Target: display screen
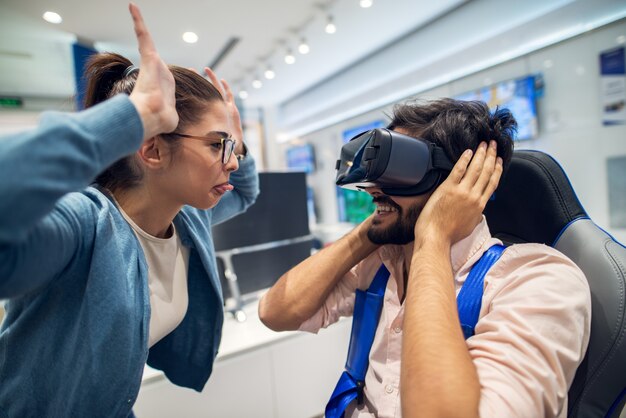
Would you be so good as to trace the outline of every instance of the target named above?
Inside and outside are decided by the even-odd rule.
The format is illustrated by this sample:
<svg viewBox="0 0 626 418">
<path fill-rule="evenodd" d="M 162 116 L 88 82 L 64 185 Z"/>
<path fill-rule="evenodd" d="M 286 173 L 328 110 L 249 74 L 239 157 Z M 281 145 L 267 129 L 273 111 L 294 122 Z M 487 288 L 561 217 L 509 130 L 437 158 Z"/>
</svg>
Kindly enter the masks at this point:
<svg viewBox="0 0 626 418">
<path fill-rule="evenodd" d="M 232 257 L 234 272 L 237 276 L 239 290 L 243 295 L 272 286 L 281 275 L 304 259 L 310 256 L 313 239 L 309 240 L 252 251 L 246 247 L 305 237 L 310 235 L 309 227 L 306 176 L 303 172 L 260 172 L 259 177 L 260 193 L 256 201 L 247 211 L 213 227 L 213 236 L 217 259 L 218 271 L 221 280 L 225 299 L 231 296 L 224 272 L 223 252 L 238 249 Z"/>
<path fill-rule="evenodd" d="M 310 144 L 302 144 L 304 145 L 293 146 L 287 149 L 286 156 L 287 165 L 290 170 L 297 171 L 303 171 L 309 174 L 315 170 L 315 162 L 313 146 Z"/>
<path fill-rule="evenodd" d="M 343 142 L 344 144 L 348 142 L 353 138 L 362 133 L 369 130 L 385 127 L 387 124 L 382 120 L 377 120 L 372 122 L 354 127 L 343 131 L 342 136 Z"/>
<path fill-rule="evenodd" d="M 337 187 L 337 196 L 339 215 L 339 219 L 341 222 L 360 223 L 375 211 L 375 205 L 372 200 L 372 197 L 367 192 L 354 190 L 350 190 Z"/>
<path fill-rule="evenodd" d="M 308 206 L 306 176 L 301 172 L 260 172 L 259 177 L 260 193 L 254 204 L 243 213 L 224 222 L 213 226 L 213 236 L 216 251 L 226 250 L 293 238 L 309 235 Z"/>
<path fill-rule="evenodd" d="M 475 100 L 484 101 L 493 111 L 497 107 L 504 108 L 508 108 L 512 113 L 518 123 L 518 128 L 516 140 L 526 140 L 538 137 L 538 122 L 536 104 L 536 100 L 539 86 L 542 80 L 539 75 L 532 75 L 521 78 L 501 82 L 476 90 L 456 96 L 455 99 L 468 101 Z"/>
</svg>

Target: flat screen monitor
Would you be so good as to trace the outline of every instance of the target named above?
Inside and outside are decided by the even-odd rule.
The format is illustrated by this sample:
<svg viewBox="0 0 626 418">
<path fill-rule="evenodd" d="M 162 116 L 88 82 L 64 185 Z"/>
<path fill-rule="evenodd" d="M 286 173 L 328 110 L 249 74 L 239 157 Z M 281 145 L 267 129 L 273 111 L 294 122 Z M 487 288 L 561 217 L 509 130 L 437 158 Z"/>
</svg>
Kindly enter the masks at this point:
<svg viewBox="0 0 626 418">
<path fill-rule="evenodd" d="M 310 144 L 301 144 L 303 145 L 293 146 L 287 149 L 286 156 L 287 165 L 290 170 L 297 171 L 302 171 L 308 174 L 312 173 L 315 169 L 314 147 Z"/>
<path fill-rule="evenodd" d="M 218 253 L 217 264 L 225 299 L 231 296 L 224 274 L 224 264 L 219 252 L 261 244 L 269 244 L 273 242 L 304 237 L 310 234 L 308 216 L 306 174 L 302 172 L 259 172 L 260 193 L 256 201 L 246 212 L 213 227 L 213 235 L 215 248 Z M 264 249 L 232 255 L 232 261 L 240 293 L 245 295 L 271 286 L 281 275 L 311 254 L 313 239 L 273 247 L 269 245 Z"/>
<path fill-rule="evenodd" d="M 213 235 L 216 251 L 226 250 L 304 236 L 310 233 L 309 229 L 306 175 L 302 172 L 265 172 L 259 173 L 260 193 L 256 201 L 247 211 L 213 227 Z"/>
<path fill-rule="evenodd" d="M 538 91 L 541 87 L 542 78 L 538 75 L 531 75 L 520 78 L 499 82 L 486 87 L 456 96 L 455 98 L 459 100 L 477 100 L 485 102 L 491 109 L 495 109 L 496 107 L 507 108 L 511 111 L 518 123 L 518 128 L 516 140 L 526 140 L 538 137 L 538 121 L 536 104 L 536 100 L 538 96 Z"/>
<path fill-rule="evenodd" d="M 311 255 L 311 250 L 313 246 L 313 240 L 306 241 L 279 247 L 248 253 L 237 254 L 232 256 L 232 261 L 237 277 L 237 282 L 240 294 L 245 295 L 252 294 L 270 287 L 286 272 Z M 218 255 L 217 260 L 217 265 L 223 292 L 224 300 L 232 297 L 230 288 L 224 274 L 224 264 L 222 259 Z"/>
</svg>

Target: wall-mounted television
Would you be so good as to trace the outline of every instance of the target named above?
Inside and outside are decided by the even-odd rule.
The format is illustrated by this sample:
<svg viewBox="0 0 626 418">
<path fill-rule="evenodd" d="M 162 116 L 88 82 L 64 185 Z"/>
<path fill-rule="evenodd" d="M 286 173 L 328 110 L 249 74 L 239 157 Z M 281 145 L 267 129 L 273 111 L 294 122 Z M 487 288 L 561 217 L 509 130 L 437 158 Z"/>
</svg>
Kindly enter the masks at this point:
<svg viewBox="0 0 626 418">
<path fill-rule="evenodd" d="M 518 123 L 518 128 L 516 140 L 526 140 L 538 137 L 538 121 L 536 104 L 536 100 L 539 96 L 542 88 L 542 79 L 541 75 L 531 75 L 520 78 L 500 82 L 469 92 L 456 96 L 455 99 L 462 100 L 479 100 L 485 102 L 492 110 L 497 107 L 504 108 L 508 108 L 513 114 Z"/>
<path fill-rule="evenodd" d="M 387 126 L 386 122 L 382 120 L 377 120 L 361 125 L 353 127 L 343 131 L 342 134 L 343 143 L 347 143 L 354 137 L 358 135 L 363 132 L 373 129 L 380 128 Z"/>
<path fill-rule="evenodd" d="M 315 169 L 315 157 L 313 145 L 307 143 L 307 144 L 292 146 L 286 150 L 286 160 L 288 168 L 293 171 L 302 171 L 308 174 L 312 173 Z"/>
<path fill-rule="evenodd" d="M 374 211 L 375 206 L 370 195 L 365 192 L 345 189 L 337 187 L 338 218 L 340 222 L 360 223 L 368 217 Z M 372 122 L 357 126 L 343 131 L 342 136 L 343 143 L 347 143 L 351 139 L 359 134 L 368 130 L 384 127 L 388 124 L 382 120 L 377 120 Z"/>
<path fill-rule="evenodd" d="M 372 200 L 372 198 L 368 193 L 364 191 L 350 190 L 337 187 L 337 197 L 339 217 L 339 222 L 347 222 L 357 224 L 361 222 L 371 215 L 375 209 L 375 205 Z"/>
</svg>

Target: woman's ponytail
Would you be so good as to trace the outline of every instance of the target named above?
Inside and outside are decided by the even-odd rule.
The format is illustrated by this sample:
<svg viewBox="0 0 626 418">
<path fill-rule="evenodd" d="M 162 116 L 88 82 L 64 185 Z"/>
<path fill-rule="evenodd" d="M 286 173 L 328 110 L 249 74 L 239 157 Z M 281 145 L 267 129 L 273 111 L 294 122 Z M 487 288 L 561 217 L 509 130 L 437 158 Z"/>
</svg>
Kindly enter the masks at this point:
<svg viewBox="0 0 626 418">
<path fill-rule="evenodd" d="M 117 94 L 122 93 L 130 94 L 135 84 L 137 76 L 137 71 L 125 72 L 132 64 L 128 59 L 120 55 L 112 53 L 103 53 L 94 55 L 90 58 L 86 66 L 84 76 L 87 82 L 84 107 L 87 108 L 99 103 Z"/>
</svg>

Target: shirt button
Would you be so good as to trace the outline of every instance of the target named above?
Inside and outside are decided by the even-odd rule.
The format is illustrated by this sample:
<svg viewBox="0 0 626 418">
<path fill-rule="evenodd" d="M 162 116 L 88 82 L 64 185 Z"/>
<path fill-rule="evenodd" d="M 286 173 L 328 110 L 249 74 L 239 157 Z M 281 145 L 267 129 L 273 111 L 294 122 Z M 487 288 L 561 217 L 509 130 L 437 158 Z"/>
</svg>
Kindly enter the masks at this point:
<svg viewBox="0 0 626 418">
<path fill-rule="evenodd" d="M 401 333 L 402 331 L 403 330 L 399 327 L 395 327 L 394 330 L 395 333 Z"/>
<path fill-rule="evenodd" d="M 390 384 L 389 384 L 385 386 L 385 389 L 386 393 L 390 394 L 393 393 L 394 389 L 394 387 Z"/>
</svg>

